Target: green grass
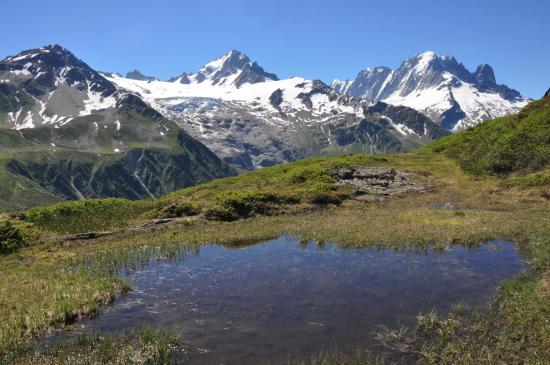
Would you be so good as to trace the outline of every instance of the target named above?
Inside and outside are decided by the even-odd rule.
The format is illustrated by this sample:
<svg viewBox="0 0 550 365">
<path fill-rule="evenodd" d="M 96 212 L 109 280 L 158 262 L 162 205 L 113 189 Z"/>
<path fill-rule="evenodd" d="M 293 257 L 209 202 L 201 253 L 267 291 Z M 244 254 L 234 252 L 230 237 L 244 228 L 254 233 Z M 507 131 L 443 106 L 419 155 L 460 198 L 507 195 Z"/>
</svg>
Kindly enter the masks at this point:
<svg viewBox="0 0 550 365">
<path fill-rule="evenodd" d="M 287 365 L 363 365 L 381 365 L 390 363 L 388 357 L 383 354 L 364 351 L 358 349 L 350 353 L 348 352 L 344 352 L 339 349 L 330 349 L 326 350 L 322 350 L 310 356 L 309 358 L 296 360 L 297 359 L 292 359 L 287 362 Z"/>
<path fill-rule="evenodd" d="M 230 245 L 259 242 L 284 234 L 294 235 L 301 239 L 338 242 L 345 246 L 363 247 L 367 246 L 398 247 L 413 245 L 429 245 L 444 246 L 454 243 L 473 244 L 493 238 L 508 238 L 522 243 L 521 248 L 532 258 L 533 266 L 543 271 L 548 268 L 548 231 L 550 212 L 546 199 L 532 197 L 539 187 L 528 187 L 520 189 L 502 187 L 500 180 L 489 178 L 478 179 L 461 173 L 453 161 L 440 155 L 411 154 L 397 156 L 375 157 L 364 155 L 342 157 L 334 159 L 314 159 L 211 182 L 177 192 L 156 201 L 134 202 L 118 199 L 71 202 L 33 209 L 26 213 L 27 219 L 43 229 L 62 233 L 122 227 L 145 216 L 157 217 L 162 209 L 174 204 L 192 203 L 199 210 L 228 206 L 255 212 L 248 218 L 230 222 L 208 220 L 201 217 L 163 227 L 127 232 L 112 237 L 63 245 L 51 240 L 20 249 L 17 253 L 3 257 L 0 269 L 0 316 L 4 319 L 0 325 L 0 352 L 23 346 L 31 335 L 41 335 L 52 326 L 63 326 L 78 318 L 94 313 L 118 293 L 127 289 L 127 285 L 116 275 L 116 268 L 125 267 L 157 257 L 169 257 L 181 254 L 181 247 L 192 248 L 203 243 L 216 243 Z M 348 199 L 337 205 L 313 209 L 304 197 L 319 190 L 317 186 L 329 187 L 330 170 L 335 164 L 390 166 L 417 172 L 433 187 L 430 192 L 393 198 L 386 202 L 367 204 Z M 265 215 L 256 211 L 258 205 L 263 209 L 265 203 L 292 210 L 276 215 Z M 449 200 L 464 209 L 458 212 L 442 208 Z M 297 178 L 305 172 L 313 182 Z M 286 199 L 300 195 L 300 203 Z"/>
<path fill-rule="evenodd" d="M 132 201 L 124 199 L 110 198 L 106 199 L 94 199 L 71 202 L 63 202 L 47 206 L 33 208 L 29 210 L 24 214 L 25 220 L 32 223 L 46 231 L 57 232 L 55 233 L 66 234 L 91 231 L 107 231 L 126 227 L 128 222 L 138 217 L 145 212 L 151 209 L 156 204 L 154 200 L 144 200 Z"/>
<path fill-rule="evenodd" d="M 524 169 L 511 168 L 512 175 L 503 179 L 492 163 L 500 159 L 503 144 L 487 156 L 482 153 L 484 142 L 479 128 L 446 139 L 416 153 L 382 156 L 358 155 L 311 159 L 276 166 L 234 177 L 216 180 L 169 194 L 156 200 L 133 201 L 110 199 L 69 202 L 33 209 L 25 213 L 25 220 L 47 235 L 97 230 L 110 230 L 133 226 L 151 218 L 195 215 L 192 220 L 185 219 L 169 225 L 147 229 L 126 231 L 101 239 L 63 244 L 50 240 L 34 243 L 0 258 L 0 354 L 10 353 L 28 345 L 29 337 L 43 334 L 53 326 L 64 326 L 81 317 L 95 312 L 118 293 L 129 288 L 116 274 L 117 270 L 160 257 L 176 257 L 204 243 L 231 245 L 251 244 L 285 234 L 293 235 L 302 240 L 333 241 L 345 246 L 360 247 L 372 246 L 401 248 L 406 246 L 443 247 L 456 243 L 470 245 L 496 238 L 513 240 L 528 258 L 532 274 L 507 282 L 489 310 L 472 315 L 452 313 L 450 317 L 440 319 L 435 313 L 419 317 L 418 328 L 388 333 L 395 342 L 404 340 L 415 359 L 424 363 L 548 363 L 550 359 L 549 309 L 550 275 L 550 200 L 547 194 L 547 168 L 531 171 L 545 165 L 544 158 Z M 426 192 L 393 197 L 387 201 L 366 203 L 351 199 L 348 188 L 335 185 L 330 171 L 337 165 L 392 167 L 412 172 L 431 188 Z M 358 360 L 356 353 L 345 354 L 338 351 L 324 351 L 301 363 L 310 364 L 370 363 L 379 359 L 368 356 Z M 525 114 L 488 123 L 488 141 L 498 142 L 499 135 L 531 118 Z M 539 136 L 530 135 L 535 140 L 526 142 L 538 155 Z M 540 103 L 532 107 L 538 116 Z M 446 208 L 449 204 L 458 208 L 454 210 Z M 498 134 L 493 128 L 503 128 Z"/>
<path fill-rule="evenodd" d="M 175 351 L 180 347 L 179 338 L 175 333 L 162 329 L 144 328 L 138 331 L 106 336 L 97 334 L 87 335 L 80 335 L 73 339 L 63 340 L 58 340 L 51 344 L 33 347 L 21 348 L 9 361 L 14 364 L 93 364 L 97 363 L 106 364 L 168 364 L 175 363 Z"/>
<path fill-rule="evenodd" d="M 418 326 L 416 330 L 416 344 L 411 350 L 420 354 L 419 358 L 426 364 L 516 364 L 520 363 L 533 364 L 546 364 L 550 358 L 550 329 L 547 323 L 550 313 L 550 298 L 548 277 L 521 276 L 504 284 L 490 310 L 473 314 L 463 313 L 452 313 L 450 317 L 440 318 L 434 313 L 418 317 Z"/>
<path fill-rule="evenodd" d="M 485 122 L 467 131 L 443 138 L 429 145 L 425 149 L 436 152 L 441 152 L 456 160 L 465 171 L 476 175 L 491 174 L 502 176 L 514 173 L 530 173 L 546 167 L 550 164 L 550 97 L 548 97 L 528 104 L 520 113 Z"/>
</svg>

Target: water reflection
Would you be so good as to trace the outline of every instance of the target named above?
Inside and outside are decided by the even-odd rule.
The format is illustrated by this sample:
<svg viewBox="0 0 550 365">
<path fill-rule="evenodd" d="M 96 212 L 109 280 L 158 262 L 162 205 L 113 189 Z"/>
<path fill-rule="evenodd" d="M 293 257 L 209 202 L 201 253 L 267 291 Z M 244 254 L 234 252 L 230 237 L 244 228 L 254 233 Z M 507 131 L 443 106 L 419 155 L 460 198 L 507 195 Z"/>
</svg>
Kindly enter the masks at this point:
<svg viewBox="0 0 550 365">
<path fill-rule="evenodd" d="M 111 306 L 106 307 L 97 318 L 83 322 L 78 331 L 116 331 L 144 326 L 167 326 L 179 331 L 189 352 L 189 362 L 201 364 L 256 364 L 263 360 L 277 362 L 292 356 L 305 356 L 322 348 L 354 346 L 373 347 L 371 332 L 379 325 L 395 327 L 397 323 L 411 324 L 418 313 L 432 310 L 447 311 L 454 303 L 461 302 L 474 307 L 486 303 L 500 282 L 517 274 L 524 266 L 513 244 L 498 241 L 471 250 L 457 245 L 438 253 L 434 250 L 416 251 L 408 250 L 344 249 L 334 244 L 326 244 L 321 247 L 313 243 L 301 245 L 292 237 L 281 237 L 272 241 L 240 248 L 227 248 L 216 245 L 207 245 L 179 260 L 154 262 L 128 275 L 136 290 L 121 297 Z"/>
</svg>

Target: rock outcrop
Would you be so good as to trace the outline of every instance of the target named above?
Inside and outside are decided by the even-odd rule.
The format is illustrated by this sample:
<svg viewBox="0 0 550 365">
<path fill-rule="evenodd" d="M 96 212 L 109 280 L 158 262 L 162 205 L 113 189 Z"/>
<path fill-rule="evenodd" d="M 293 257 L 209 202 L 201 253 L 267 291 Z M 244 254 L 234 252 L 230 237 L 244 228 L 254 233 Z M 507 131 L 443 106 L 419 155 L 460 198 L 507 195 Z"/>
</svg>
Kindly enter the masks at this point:
<svg viewBox="0 0 550 365">
<path fill-rule="evenodd" d="M 393 168 L 375 167 L 364 167 L 360 168 L 343 166 L 338 166 L 333 171 L 333 175 L 336 180 L 338 185 L 346 185 L 354 187 L 354 194 L 358 199 L 368 201 L 378 201 L 383 200 L 392 195 L 406 193 L 426 191 L 427 186 L 421 182 L 418 175 L 397 170 Z"/>
</svg>

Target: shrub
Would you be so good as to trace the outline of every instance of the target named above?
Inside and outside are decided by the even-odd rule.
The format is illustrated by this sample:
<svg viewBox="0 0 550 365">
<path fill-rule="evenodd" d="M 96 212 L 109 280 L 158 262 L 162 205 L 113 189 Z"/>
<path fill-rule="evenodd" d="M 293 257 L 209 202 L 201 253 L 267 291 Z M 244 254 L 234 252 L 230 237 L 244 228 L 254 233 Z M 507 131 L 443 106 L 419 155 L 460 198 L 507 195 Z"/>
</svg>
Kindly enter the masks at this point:
<svg viewBox="0 0 550 365">
<path fill-rule="evenodd" d="M 206 210 L 204 215 L 206 219 L 213 220 L 230 221 L 234 221 L 240 218 L 239 217 L 234 210 L 221 207 L 214 207 Z"/>
<path fill-rule="evenodd" d="M 185 216 L 193 216 L 198 214 L 200 210 L 197 206 L 191 203 L 174 203 L 160 209 L 158 217 L 161 218 L 175 218 Z"/>
<path fill-rule="evenodd" d="M 0 254 L 7 254 L 12 252 L 24 246 L 24 241 L 23 237 L 18 229 L 8 220 L 3 220 L 5 221 L 0 221 Z"/>
<path fill-rule="evenodd" d="M 116 198 L 108 198 L 106 199 L 92 199 L 77 201 L 64 202 L 48 206 L 33 208 L 26 212 L 26 220 L 33 223 L 42 228 L 55 232 L 65 234 L 83 232 L 91 230 L 106 230 L 126 226 L 130 220 L 136 218 L 150 208 L 154 203 L 148 200 L 132 201 Z"/>
<path fill-rule="evenodd" d="M 314 168 L 309 168 L 303 167 L 301 168 L 297 168 L 291 171 L 288 176 L 287 181 L 292 184 L 299 184 L 317 182 L 331 183 L 334 180 L 326 169 Z"/>
<path fill-rule="evenodd" d="M 267 215 L 275 213 L 281 205 L 288 204 L 295 204 L 300 202 L 300 198 L 295 195 L 287 196 L 272 192 L 253 191 L 255 192 L 236 192 L 224 193 L 217 196 L 216 200 L 220 206 L 218 207 L 209 209 L 205 214 L 206 218 L 210 219 L 225 220 L 234 220 L 240 218 L 246 218 L 258 214 Z"/>
<path fill-rule="evenodd" d="M 255 213 L 262 214 L 266 214 L 270 212 L 274 206 L 282 204 L 294 204 L 300 201 L 299 199 L 293 196 L 288 197 L 274 192 L 233 192 L 224 194 L 218 197 L 221 206 L 234 211 L 241 217 L 247 217 Z"/>
<path fill-rule="evenodd" d="M 0 254 L 9 254 L 29 244 L 34 240 L 38 239 L 40 235 L 33 225 L 28 223 L 8 219 L 4 220 L 0 220 Z"/>
<path fill-rule="evenodd" d="M 345 198 L 343 195 L 339 194 L 333 194 L 325 192 L 319 192 L 311 194 L 308 198 L 308 202 L 312 203 L 313 204 L 324 206 L 331 204 L 338 205 L 340 205 Z"/>
</svg>

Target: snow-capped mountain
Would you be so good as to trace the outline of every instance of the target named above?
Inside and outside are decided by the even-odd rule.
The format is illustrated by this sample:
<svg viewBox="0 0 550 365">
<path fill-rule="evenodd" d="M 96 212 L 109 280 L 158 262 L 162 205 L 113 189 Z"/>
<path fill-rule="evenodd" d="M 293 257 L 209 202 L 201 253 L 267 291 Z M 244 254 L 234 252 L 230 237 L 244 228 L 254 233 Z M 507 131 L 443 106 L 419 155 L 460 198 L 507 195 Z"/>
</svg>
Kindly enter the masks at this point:
<svg viewBox="0 0 550 365">
<path fill-rule="evenodd" d="M 383 101 L 390 104 L 407 106 L 423 113 L 448 130 L 456 131 L 468 128 L 486 120 L 517 112 L 530 100 L 522 97 L 519 92 L 504 85 L 497 84 L 493 69 L 485 64 L 479 66 L 475 72 L 471 72 L 453 57 L 438 55 L 430 51 L 417 55 L 405 61 L 395 70 L 385 67 L 368 68 L 360 72 L 355 79 L 346 81 L 336 80 L 331 85 L 337 91 L 347 95 L 364 98 L 373 101 Z"/>
<path fill-rule="evenodd" d="M 191 74 L 184 73 L 176 77 L 170 79 L 170 81 L 177 82 L 183 84 L 207 84 L 213 86 L 239 87 L 246 83 L 254 84 L 261 82 L 278 80 L 277 75 L 265 72 L 257 63 L 252 61 L 244 54 L 236 50 L 232 50 L 217 59 L 208 63 L 195 73 Z"/>
<path fill-rule="evenodd" d="M 0 62 L 0 168 L 3 178 L 0 187 L 0 209 L 23 209 L 34 205 L 49 203 L 65 199 L 79 199 L 93 197 L 115 197 L 138 198 L 159 196 L 183 187 L 233 174 L 237 172 L 206 147 L 146 103 L 138 96 L 121 89 L 60 46 L 55 45 L 23 52 Z"/>
<path fill-rule="evenodd" d="M 281 80 L 274 74 L 265 72 L 263 68 L 238 51 L 230 51 L 221 57 L 208 63 L 195 73 L 185 73 L 167 81 L 151 80 L 138 80 L 114 74 L 104 74 L 106 78 L 122 89 L 138 94 L 168 118 L 174 121 L 224 159 L 244 169 L 251 169 L 319 154 L 340 152 L 352 149 L 356 151 L 367 151 L 375 153 L 406 150 L 420 145 L 440 136 L 444 133 L 427 118 L 415 118 L 406 107 L 401 114 L 411 117 L 388 122 L 389 117 L 383 114 L 385 107 L 376 109 L 376 114 L 370 111 L 374 103 L 339 94 L 319 80 L 308 80 L 298 77 Z M 353 128 L 368 117 L 365 122 L 373 127 L 361 129 L 365 135 L 353 140 L 337 137 L 346 128 Z M 422 128 L 411 128 L 412 119 L 423 122 Z"/>
<path fill-rule="evenodd" d="M 0 112 L 0 126 L 7 126 L 18 129 L 31 128 L 36 126 L 53 124 L 62 125 L 79 116 L 90 115 L 95 110 L 100 110 L 114 107 L 118 97 L 117 87 L 67 50 L 57 45 L 52 45 L 37 49 L 26 51 L 16 56 L 9 57 L 0 62 L 0 95 L 5 101 Z"/>
</svg>

